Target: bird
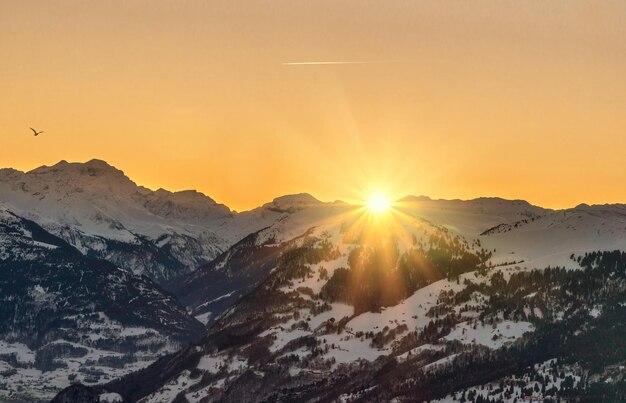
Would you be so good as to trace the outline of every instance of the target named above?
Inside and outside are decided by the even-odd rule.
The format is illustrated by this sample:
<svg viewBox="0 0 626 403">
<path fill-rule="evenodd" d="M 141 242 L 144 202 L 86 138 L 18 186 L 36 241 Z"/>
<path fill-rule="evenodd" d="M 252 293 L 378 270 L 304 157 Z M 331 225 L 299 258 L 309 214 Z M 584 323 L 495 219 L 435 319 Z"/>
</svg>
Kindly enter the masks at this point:
<svg viewBox="0 0 626 403">
<path fill-rule="evenodd" d="M 34 129 L 31 127 L 30 126 L 30 130 L 33 132 L 34 136 L 38 136 L 40 134 L 44 133 L 44 131 L 39 131 L 39 132 Z"/>
</svg>

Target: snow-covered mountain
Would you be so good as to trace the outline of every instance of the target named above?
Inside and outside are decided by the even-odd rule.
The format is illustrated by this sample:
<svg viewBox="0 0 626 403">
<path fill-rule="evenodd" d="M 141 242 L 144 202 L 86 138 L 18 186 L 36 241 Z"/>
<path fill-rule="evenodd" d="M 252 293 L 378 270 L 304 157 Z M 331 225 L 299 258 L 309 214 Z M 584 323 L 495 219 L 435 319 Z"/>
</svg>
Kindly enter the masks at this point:
<svg viewBox="0 0 626 403">
<path fill-rule="evenodd" d="M 206 268 L 206 273 L 224 273 L 223 277 L 207 276 L 202 268 L 185 279 L 175 291 L 196 313 L 215 318 L 204 339 L 141 371 L 84 393 L 113 393 L 133 401 L 151 402 L 184 401 L 417 401 L 439 398 L 449 401 L 488 399 L 506 401 L 574 396 L 596 396 L 598 386 L 612 394 L 624 375 L 618 366 L 626 362 L 626 348 L 621 333 L 626 325 L 626 254 L 612 250 L 626 250 L 626 229 L 623 206 L 583 206 L 563 211 L 540 209 L 525 202 L 494 199 L 451 201 L 408 198 L 397 204 L 393 217 L 381 221 L 358 207 L 341 204 L 307 204 L 232 247 Z M 246 279 L 247 288 L 227 279 L 229 274 L 235 279 Z M 220 303 L 236 293 L 237 301 L 220 307 Z"/>
<path fill-rule="evenodd" d="M 100 160 L 92 160 L 85 163 L 70 163 L 62 161 L 50 167 L 43 166 L 26 173 L 8 168 L 0 170 L 0 201 L 21 215 L 34 221 L 86 254 L 99 257 L 130 269 L 137 274 L 144 274 L 157 281 L 163 282 L 188 273 L 209 262 L 243 238 L 288 217 L 302 217 L 303 222 L 312 218 L 297 213 L 322 203 L 307 194 L 284 196 L 251 211 L 236 214 L 227 207 L 196 191 L 171 192 L 161 189 L 154 191 L 137 185 L 121 171 Z M 491 226 L 540 215 L 544 210 L 522 201 L 508 201 L 500 199 L 478 199 L 467 202 L 462 201 L 431 200 L 427 198 L 407 197 L 400 204 L 416 207 L 422 217 L 465 233 L 474 233 L 478 229 L 486 230 Z"/>
<path fill-rule="evenodd" d="M 62 239 L 50 233 L 34 222 L 24 218 L 0 205 L 0 373 L 0 401 L 32 401 L 49 399 L 68 382 L 95 383 L 106 381 L 146 366 L 162 355 L 174 351 L 203 334 L 203 326 L 190 316 L 176 299 L 146 277 L 139 277 L 106 261 L 88 257 Z"/>
<path fill-rule="evenodd" d="M 550 266 L 571 266 L 571 254 L 579 255 L 598 250 L 626 250 L 626 205 L 580 205 L 575 208 L 551 212 L 551 213 L 506 223 L 487 230 L 481 238 L 486 246 L 497 250 L 493 263 L 515 262 L 519 265 L 530 269 Z"/>
<path fill-rule="evenodd" d="M 322 203 L 307 194 L 282 196 L 252 211 L 237 213 L 207 196 L 194 190 L 172 192 L 162 189 L 154 191 L 137 185 L 120 170 L 103 161 L 94 159 L 85 163 L 70 163 L 62 161 L 50 167 L 43 166 L 27 172 L 18 171 L 10 168 L 0 169 L 0 202 L 22 216 L 34 221 L 88 255 L 101 258 L 131 270 L 136 274 L 144 274 L 161 283 L 189 272 L 211 261 L 241 239 L 307 207 Z"/>
<path fill-rule="evenodd" d="M 24 173 L 8 169 L 0 170 L 0 203 L 4 209 L 4 267 L 13 267 L 0 297 L 13 302 L 12 289 L 20 290 L 26 310 L 3 312 L 13 315 L 15 326 L 0 337 L 0 351 L 16 352 L 15 357 L 0 354 L 0 374 L 10 374 L 13 396 L 34 377 L 35 364 L 16 357 L 28 353 L 68 364 L 38 384 L 48 395 L 68 377 L 82 382 L 95 380 L 85 371 L 112 354 L 134 325 L 105 312 L 105 307 L 132 301 L 115 290 L 147 289 L 145 310 L 133 313 L 148 321 L 139 327 L 153 329 L 170 349 L 202 332 L 205 337 L 146 367 L 162 349 L 146 347 L 155 354 L 138 361 L 144 369 L 113 379 L 133 369 L 134 363 L 126 360 L 120 369 L 98 371 L 102 385 L 86 387 L 75 385 L 57 396 L 57 401 L 70 402 L 118 398 L 146 402 L 189 401 L 408 401 L 438 399 L 445 401 L 505 401 L 576 396 L 582 399 L 619 394 L 626 358 L 623 337 L 626 315 L 626 248 L 626 207 L 622 205 L 582 206 L 558 211 L 534 206 L 524 201 L 484 198 L 469 200 L 434 200 L 424 196 L 409 196 L 397 201 L 389 214 L 376 215 L 357 205 L 321 202 L 308 194 L 287 195 L 249 211 L 237 213 L 197 192 L 152 191 L 136 185 L 119 170 L 97 159 L 84 164 L 61 163 Z M 68 269 L 71 287 L 81 290 L 81 276 L 87 272 L 107 294 L 107 299 L 89 288 L 81 295 L 82 313 L 96 325 L 57 320 L 41 344 L 27 338 L 33 328 L 29 321 L 40 294 L 48 296 L 55 287 L 38 283 L 19 289 L 20 275 L 34 268 L 58 282 L 51 269 L 57 266 Z M 113 330 L 104 334 L 110 344 L 101 348 L 84 340 L 98 339 L 105 322 Z M 52 318 L 70 316 L 74 302 L 56 305 Z M 71 347 L 45 347 L 62 343 L 94 350 L 80 357 Z M 53 256 L 60 249 L 77 261 L 67 265 Z M 160 282 L 171 295 L 152 282 L 134 274 L 145 274 Z M 172 320 L 160 327 L 157 322 L 166 311 Z M 110 284 L 98 283 L 99 270 L 106 274 Z"/>
<path fill-rule="evenodd" d="M 161 189 L 153 191 L 137 185 L 119 170 L 100 160 L 92 160 L 85 163 L 70 163 L 63 161 L 50 167 L 44 166 L 28 172 L 22 172 L 11 169 L 0 169 L 0 201 L 17 213 L 38 223 L 52 233 L 62 238 L 85 254 L 102 258 L 130 269 L 135 273 L 147 275 L 153 279 L 161 281 L 192 270 L 198 266 L 211 260 L 238 239 L 239 234 L 226 231 L 215 232 L 214 228 L 219 227 L 232 216 L 231 209 L 196 191 L 171 192 Z"/>
<path fill-rule="evenodd" d="M 532 219 L 551 213 L 552 210 L 542 208 L 521 200 L 510 200 L 494 197 L 488 198 L 484 197 L 470 200 L 436 200 L 423 196 L 407 196 L 396 203 L 396 209 L 412 215 L 416 215 L 445 227 L 460 234 L 471 236 L 475 236 L 488 229 L 500 224 Z"/>
<path fill-rule="evenodd" d="M 278 257 L 296 244 L 297 240 L 315 229 L 331 224 L 339 225 L 355 207 L 342 203 L 323 203 L 307 194 L 299 194 L 280 197 L 252 211 L 242 213 L 234 219 L 246 223 L 257 223 L 250 229 L 255 229 L 260 221 L 267 226 L 251 233 L 208 264 L 189 274 L 176 278 L 165 284 L 166 288 L 174 293 L 191 311 L 197 319 L 209 325 L 227 308 L 234 302 L 252 290 L 255 286 L 268 277 L 269 273 L 275 268 Z"/>
<path fill-rule="evenodd" d="M 199 320 L 209 325 L 219 316 L 221 312 L 263 280 L 275 266 L 276 259 L 295 243 L 290 241 L 317 229 L 327 227 L 335 230 L 365 215 L 363 207 L 340 202 L 324 203 L 307 194 L 282 196 L 258 208 L 234 217 L 235 225 L 240 228 L 247 223 L 254 223 L 249 228 L 254 229 L 266 224 L 261 230 L 252 233 L 208 264 L 191 273 L 178 277 L 164 285 L 189 307 Z M 395 203 L 396 220 L 409 222 L 413 220 L 434 222 L 453 232 L 471 238 L 500 223 L 540 217 L 551 212 L 523 201 L 512 201 L 496 198 L 484 198 L 467 201 L 455 200 L 432 200 L 428 198 L 409 196 Z"/>
</svg>

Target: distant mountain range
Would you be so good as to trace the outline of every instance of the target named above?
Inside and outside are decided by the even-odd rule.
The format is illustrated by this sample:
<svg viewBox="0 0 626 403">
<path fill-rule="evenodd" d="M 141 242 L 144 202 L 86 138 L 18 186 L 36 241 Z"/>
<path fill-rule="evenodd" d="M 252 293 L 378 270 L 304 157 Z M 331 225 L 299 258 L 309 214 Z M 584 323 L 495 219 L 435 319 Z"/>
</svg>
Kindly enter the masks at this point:
<svg viewBox="0 0 626 403">
<path fill-rule="evenodd" d="M 618 336 L 626 324 L 626 258 L 620 251 L 626 251 L 626 205 L 585 205 L 563 210 L 544 209 L 520 200 L 481 198 L 467 201 L 408 196 L 398 201 L 386 220 L 372 216 L 360 207 L 340 202 L 324 203 L 307 194 L 283 196 L 250 211 L 238 213 L 198 192 L 153 191 L 135 184 L 119 170 L 100 160 L 80 164 L 63 162 L 24 173 L 11 169 L 0 169 L 0 372 L 0 401 L 47 400 L 68 385 L 55 401 L 250 401 L 406 401 L 440 399 L 447 401 L 492 401 L 535 398 L 622 396 L 626 346 Z M 587 345 L 594 353 L 582 351 L 579 345 Z"/>
<path fill-rule="evenodd" d="M 315 199 L 308 196 L 289 196 L 252 211 L 238 214 L 207 196 L 195 191 L 170 192 L 162 189 L 153 191 L 137 185 L 119 170 L 100 160 L 92 160 L 85 163 L 70 163 L 63 161 L 50 167 L 43 166 L 28 172 L 23 172 L 12 169 L 0 169 L 0 203 L 15 212 L 38 223 L 52 233 L 62 238 L 85 254 L 99 257 L 124 266 L 137 274 L 144 274 L 158 283 L 192 271 L 211 260 L 248 234 L 269 225 L 290 208 Z"/>
</svg>

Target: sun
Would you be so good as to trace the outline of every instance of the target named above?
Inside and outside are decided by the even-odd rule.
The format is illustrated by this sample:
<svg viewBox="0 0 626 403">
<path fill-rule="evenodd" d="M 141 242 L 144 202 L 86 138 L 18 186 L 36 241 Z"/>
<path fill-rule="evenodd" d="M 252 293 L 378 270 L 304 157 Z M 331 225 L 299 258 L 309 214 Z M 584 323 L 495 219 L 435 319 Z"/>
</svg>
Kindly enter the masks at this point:
<svg viewBox="0 0 626 403">
<path fill-rule="evenodd" d="M 366 201 L 365 206 L 370 212 L 374 213 L 378 213 L 378 214 L 386 212 L 392 207 L 392 203 L 390 199 L 387 195 L 380 193 L 374 193 L 369 196 Z"/>
</svg>

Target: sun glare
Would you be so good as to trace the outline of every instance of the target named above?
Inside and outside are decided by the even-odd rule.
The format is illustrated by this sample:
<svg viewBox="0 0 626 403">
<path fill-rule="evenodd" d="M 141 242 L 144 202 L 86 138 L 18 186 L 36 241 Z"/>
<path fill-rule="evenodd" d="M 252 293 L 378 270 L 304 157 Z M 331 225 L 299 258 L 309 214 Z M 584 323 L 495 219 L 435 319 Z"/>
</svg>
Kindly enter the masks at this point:
<svg viewBox="0 0 626 403">
<path fill-rule="evenodd" d="M 388 196 L 380 193 L 376 193 L 369 196 L 365 204 L 366 208 L 371 212 L 376 213 L 383 213 L 389 210 L 392 204 Z"/>
</svg>

